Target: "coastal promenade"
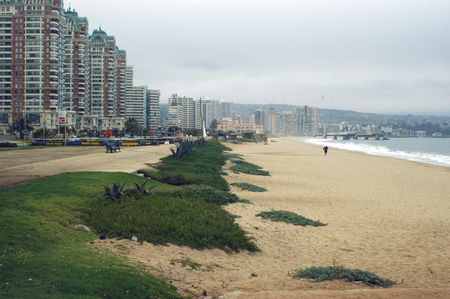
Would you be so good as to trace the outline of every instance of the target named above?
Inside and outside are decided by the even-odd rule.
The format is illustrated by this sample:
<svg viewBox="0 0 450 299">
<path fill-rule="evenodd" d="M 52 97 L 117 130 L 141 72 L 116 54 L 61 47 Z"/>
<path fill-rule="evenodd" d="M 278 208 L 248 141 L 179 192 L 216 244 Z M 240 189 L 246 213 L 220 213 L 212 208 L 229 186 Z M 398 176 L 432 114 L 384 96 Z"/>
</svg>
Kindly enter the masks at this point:
<svg viewBox="0 0 450 299">
<path fill-rule="evenodd" d="M 159 161 L 159 159 L 170 154 L 170 145 L 163 144 L 158 146 L 126 147 L 121 147 L 121 152 L 113 153 L 105 153 L 105 148 L 96 146 L 88 147 L 51 147 L 39 149 L 13 150 L 0 152 L 0 189 L 10 186 L 26 182 L 36 178 L 54 175 L 64 172 L 93 171 L 119 172 L 133 172 L 139 169 L 144 168 L 146 163 L 154 163 Z"/>
<path fill-rule="evenodd" d="M 257 164 L 272 174 L 268 177 L 233 173 L 225 168 L 227 182 L 247 182 L 266 188 L 268 192 L 256 193 L 231 189 L 242 198 L 251 200 L 253 204 L 232 204 L 225 207 L 230 213 L 241 217 L 235 220 L 255 241 L 262 252 L 228 254 L 220 250 L 196 250 L 172 245 L 164 246 L 121 240 L 112 245 L 109 240 L 99 241 L 93 245 L 117 251 L 117 243 L 123 245 L 129 258 L 146 265 L 156 274 L 168 278 L 183 293 L 199 297 L 204 289 L 212 297 L 234 298 L 448 298 L 450 293 L 449 287 L 450 235 L 450 201 L 450 168 L 443 167 L 331 149 L 327 157 L 323 156 L 321 147 L 303 143 L 297 139 L 277 139 L 265 145 L 261 143 L 227 144 L 236 154 L 242 154 L 246 161 Z M 338 281 L 315 283 L 307 279 L 295 280 L 289 276 L 297 269 L 315 266 L 330 266 L 334 263 L 344 266 L 373 272 L 380 276 L 398 282 L 392 288 L 373 288 L 365 285 Z M 311 219 L 327 223 L 325 227 L 301 227 L 263 219 L 254 215 L 271 209 L 291 211 Z M 204 271 L 173 265 L 175 260 L 189 260 L 201 264 Z"/>
</svg>

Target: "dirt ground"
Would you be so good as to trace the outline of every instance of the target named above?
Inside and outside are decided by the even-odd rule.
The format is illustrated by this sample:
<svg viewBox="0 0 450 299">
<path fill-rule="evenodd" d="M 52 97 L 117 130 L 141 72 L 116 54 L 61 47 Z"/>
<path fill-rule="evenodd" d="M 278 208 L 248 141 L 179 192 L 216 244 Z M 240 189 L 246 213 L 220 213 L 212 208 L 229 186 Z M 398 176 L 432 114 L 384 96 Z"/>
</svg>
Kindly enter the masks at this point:
<svg viewBox="0 0 450 299">
<path fill-rule="evenodd" d="M 17 150 L 5 151 L 0 151 L 0 189 L 19 184 L 41 177 L 53 175 L 65 172 L 88 171 L 111 171 L 133 172 L 146 166 L 146 163 L 153 163 L 158 162 L 160 158 L 166 156 L 170 153 L 169 149 L 170 145 L 159 145 L 157 146 L 133 147 L 122 147 L 121 152 L 113 153 L 105 153 L 105 148 L 97 146 L 87 147 L 53 147 L 38 149 Z"/>
</svg>

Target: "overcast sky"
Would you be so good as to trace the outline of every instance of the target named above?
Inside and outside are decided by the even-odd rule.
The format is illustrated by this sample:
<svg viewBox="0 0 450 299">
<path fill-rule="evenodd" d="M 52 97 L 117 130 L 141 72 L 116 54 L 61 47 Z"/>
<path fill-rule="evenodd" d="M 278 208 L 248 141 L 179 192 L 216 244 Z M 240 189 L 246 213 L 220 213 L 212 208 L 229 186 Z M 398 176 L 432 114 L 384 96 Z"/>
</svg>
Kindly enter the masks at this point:
<svg viewBox="0 0 450 299">
<path fill-rule="evenodd" d="M 134 66 L 134 84 L 161 90 L 161 102 L 165 104 L 172 93 L 196 98 L 206 96 L 239 103 L 266 104 L 304 104 L 319 107 L 392 114 L 423 114 L 450 115 L 450 0 L 220 0 L 70 0 L 65 0 L 65 6 L 77 10 L 80 16 L 88 17 L 91 32 L 99 26 L 109 34 L 115 36 L 119 47 L 127 51 L 128 64 Z"/>
</svg>

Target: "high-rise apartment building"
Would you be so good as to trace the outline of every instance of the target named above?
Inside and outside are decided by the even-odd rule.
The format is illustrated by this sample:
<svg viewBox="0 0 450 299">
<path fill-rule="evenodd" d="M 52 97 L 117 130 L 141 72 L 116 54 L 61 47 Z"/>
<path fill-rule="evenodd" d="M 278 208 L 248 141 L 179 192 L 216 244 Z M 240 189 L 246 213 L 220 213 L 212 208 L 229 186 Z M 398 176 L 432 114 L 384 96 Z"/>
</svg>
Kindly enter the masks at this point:
<svg viewBox="0 0 450 299">
<path fill-rule="evenodd" d="M 117 81 L 116 80 L 117 87 L 118 99 L 119 107 L 116 114 L 117 117 L 125 117 L 126 112 L 126 88 L 127 84 L 126 79 L 127 81 L 126 72 L 126 50 L 119 50 L 116 45 L 116 57 L 117 61 L 116 72 L 117 73 L 116 77 Z"/>
<path fill-rule="evenodd" d="M 23 116 L 35 124 L 40 124 L 40 115 L 35 113 L 36 111 L 51 110 L 56 110 L 62 107 L 64 80 L 62 72 L 64 47 L 64 25 L 63 3 L 59 0 L 35 0 L 31 1 L 15 0 L 0 0 L 0 121 L 5 122 L 7 117 L 9 124 Z"/>
<path fill-rule="evenodd" d="M 67 111 L 76 111 L 75 128 L 81 129 L 81 116 L 88 113 L 88 75 L 89 71 L 88 67 L 89 55 L 88 22 L 85 17 L 79 17 L 77 12 L 69 9 L 63 12 L 66 20 L 65 24 L 64 53 L 64 90 L 63 109 Z"/>
<path fill-rule="evenodd" d="M 106 32 L 100 29 L 96 29 L 90 37 L 91 44 L 90 69 L 90 110 L 91 114 L 109 117 L 120 115 L 120 99 L 118 95 L 117 84 L 117 52 L 115 38 L 106 34 Z"/>
<path fill-rule="evenodd" d="M 173 94 L 169 99 L 169 108 L 175 104 L 182 107 L 182 117 L 177 122 L 179 126 L 183 129 L 190 129 L 195 128 L 195 103 L 193 99 L 188 97 L 183 96 L 183 97 L 176 95 L 178 94 Z"/>
<path fill-rule="evenodd" d="M 153 131 L 157 131 L 160 127 L 160 90 L 149 89 L 147 92 L 147 129 Z"/>
<path fill-rule="evenodd" d="M 139 124 L 141 126 L 145 128 L 147 125 L 147 116 L 146 118 L 147 110 L 146 112 L 147 106 L 146 104 L 147 100 L 147 86 L 140 86 L 138 87 L 132 87 L 127 96 L 127 101 L 126 112 L 127 118 L 134 118 Z"/>
<path fill-rule="evenodd" d="M 297 134 L 300 135 L 313 135 L 317 134 L 318 126 L 318 110 L 317 108 L 304 105 L 305 106 L 296 106 L 295 112 L 297 115 L 297 121 L 298 125 Z"/>
</svg>

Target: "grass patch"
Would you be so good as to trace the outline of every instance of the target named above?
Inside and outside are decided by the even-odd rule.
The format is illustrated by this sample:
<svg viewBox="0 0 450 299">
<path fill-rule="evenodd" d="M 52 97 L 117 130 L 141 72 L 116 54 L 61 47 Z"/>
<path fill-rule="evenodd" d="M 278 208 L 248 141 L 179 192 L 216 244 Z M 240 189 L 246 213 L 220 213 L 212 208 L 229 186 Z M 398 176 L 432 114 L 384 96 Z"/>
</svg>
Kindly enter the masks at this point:
<svg viewBox="0 0 450 299">
<path fill-rule="evenodd" d="M 146 241 L 156 244 L 167 244 L 186 245 L 196 249 L 217 248 L 236 251 L 244 250 L 257 251 L 257 247 L 249 239 L 226 211 L 216 204 L 209 203 L 202 199 L 193 197 L 189 197 L 185 194 L 177 197 L 172 193 L 151 193 L 143 196 L 138 200 L 133 196 L 125 195 L 118 201 L 113 201 L 106 199 L 99 199 L 89 218 L 89 223 L 100 233 L 110 237 L 121 237 L 130 239 L 135 236 L 142 241 Z"/>
<path fill-rule="evenodd" d="M 231 183 L 231 185 L 242 189 L 243 190 L 245 190 L 253 192 L 266 192 L 267 190 L 266 188 L 260 187 L 256 185 L 248 183 L 240 182 L 234 182 L 236 183 Z"/>
<path fill-rule="evenodd" d="M 270 176 L 270 173 L 266 171 L 262 170 L 262 167 L 256 165 L 239 159 L 234 159 L 230 161 L 236 165 L 231 166 L 230 169 L 231 170 L 235 173 L 244 173 L 248 174 L 266 176 Z"/>
<path fill-rule="evenodd" d="M 344 280 L 348 282 L 354 282 L 363 283 L 370 286 L 376 286 L 389 287 L 397 283 L 396 282 L 386 279 L 381 278 L 375 274 L 370 272 L 357 269 L 346 269 L 345 267 L 337 265 L 326 267 L 313 267 L 305 269 L 300 269 L 296 271 L 292 276 L 297 279 L 304 278 L 308 278 L 312 279 L 316 282 L 319 282 L 329 280 Z"/>
<path fill-rule="evenodd" d="M 32 181 L 27 184 L 0 190 L 0 297 L 15 298 L 118 298 L 126 297 L 150 298 L 183 298 L 166 281 L 147 274 L 142 268 L 132 266 L 124 259 L 106 252 L 100 253 L 90 248 L 85 244 L 99 237 L 92 232 L 86 233 L 74 232 L 75 224 L 87 224 L 84 220 L 89 213 L 93 201 L 103 193 L 103 186 L 113 181 L 120 181 L 131 185 L 142 181 L 142 177 L 123 173 L 67 173 Z M 158 183 L 154 183 L 159 191 L 169 188 Z"/>
<path fill-rule="evenodd" d="M 229 189 L 227 182 L 221 175 L 222 171 L 222 167 L 225 163 L 226 159 L 223 153 L 225 147 L 220 142 L 213 140 L 208 140 L 204 146 L 196 146 L 189 152 L 181 157 L 177 158 L 170 156 L 163 158 L 160 164 L 154 167 L 159 171 L 141 170 L 138 172 L 164 183 L 178 186 L 194 184 L 201 185 L 207 185 L 223 191 L 228 191 Z"/>
<path fill-rule="evenodd" d="M 295 225 L 304 226 L 316 226 L 314 227 L 323 226 L 327 225 L 318 221 L 314 221 L 312 220 L 299 215 L 292 212 L 279 210 L 278 211 L 274 210 L 272 211 L 266 212 L 262 212 L 256 215 L 265 219 L 269 219 L 276 222 L 283 222 Z"/>
<path fill-rule="evenodd" d="M 202 185 L 196 186 L 191 188 L 182 190 L 181 192 L 177 190 L 178 196 L 187 197 L 203 200 L 206 202 L 218 205 L 225 205 L 231 203 L 236 203 L 240 200 L 238 196 L 232 193 L 214 188 L 209 186 Z"/>
</svg>

